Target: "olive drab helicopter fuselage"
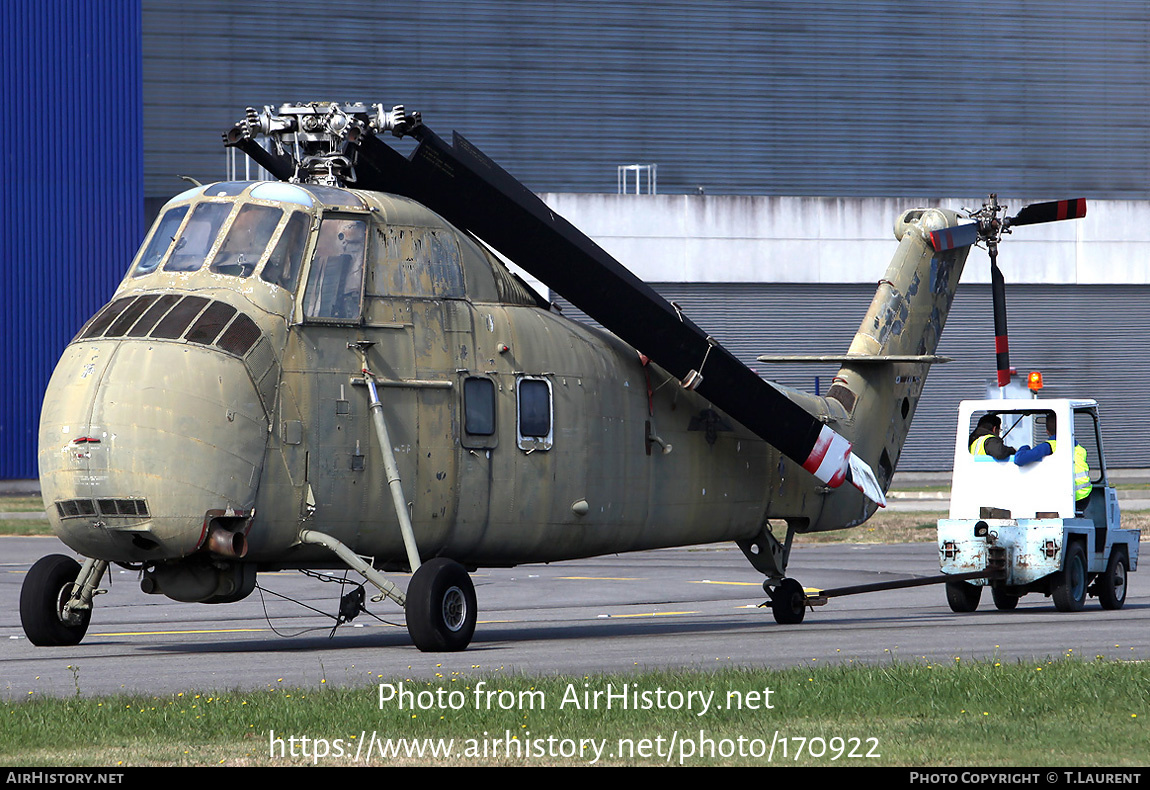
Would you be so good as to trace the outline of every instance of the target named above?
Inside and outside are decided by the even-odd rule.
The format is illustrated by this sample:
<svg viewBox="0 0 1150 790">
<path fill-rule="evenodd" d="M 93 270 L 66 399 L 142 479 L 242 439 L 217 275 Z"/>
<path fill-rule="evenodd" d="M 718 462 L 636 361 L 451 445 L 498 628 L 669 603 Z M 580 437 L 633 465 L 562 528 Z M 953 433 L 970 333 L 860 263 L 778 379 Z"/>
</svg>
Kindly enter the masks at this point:
<svg viewBox="0 0 1150 790">
<path fill-rule="evenodd" d="M 504 565 L 744 537 L 747 523 L 760 521 L 769 500 L 767 447 L 727 420 L 711 436 L 687 426 L 710 408 L 702 398 L 667 385 L 668 376 L 614 338 L 549 311 L 489 253 L 421 205 L 395 196 L 263 182 L 213 184 L 171 200 L 117 294 L 69 346 L 45 403 L 41 463 L 47 501 L 96 500 L 97 514 L 56 512 L 64 540 L 82 554 L 136 563 L 187 557 L 203 547 L 211 518 L 245 537 L 245 561 L 280 567 L 336 565 L 334 554 L 297 541 L 300 525 L 332 535 L 359 553 L 407 565 L 377 453 L 360 359 L 348 343 L 366 341 L 422 554 L 449 556 L 467 565 Z M 269 228 L 243 268 L 219 262 L 245 213 L 266 215 Z M 138 502 L 144 513 L 104 512 L 103 500 Z M 180 246 L 202 224 L 204 241 Z M 648 435 L 663 440 L 647 453 Z"/>
<path fill-rule="evenodd" d="M 793 535 L 858 525 L 871 515 L 891 479 L 969 248 L 935 249 L 930 235 L 959 225 L 958 214 L 934 208 L 906 212 L 895 227 L 900 244 L 829 393 L 821 397 L 768 385 L 620 268 L 568 272 L 580 259 L 606 256 L 459 137 L 452 150 L 406 112 L 341 112 L 338 105 L 284 105 L 279 114 L 251 112 L 228 137 L 282 180 L 199 185 L 172 199 L 162 210 L 115 294 L 67 346 L 45 394 L 40 431 L 41 486 L 53 530 L 85 563 L 55 554 L 34 565 L 22 590 L 21 621 L 36 644 L 74 644 L 85 634 L 98 584 L 109 562 L 141 571 L 143 590 L 187 602 L 228 603 L 251 593 L 259 570 L 351 567 L 404 608 L 414 641 L 423 650 L 460 650 L 471 640 L 477 606 L 466 568 L 550 561 L 662 547 L 736 541 L 765 579 L 780 623 L 802 619 L 801 587 L 784 575 Z M 533 272 L 537 263 L 613 334 L 566 319 L 512 274 L 492 248 Z M 374 136 L 384 130 L 416 136 L 422 144 L 409 160 L 394 154 Z M 386 578 L 386 571 L 416 569 L 405 594 Z M 252 143 L 259 131 L 273 139 L 267 150 Z"/>
</svg>

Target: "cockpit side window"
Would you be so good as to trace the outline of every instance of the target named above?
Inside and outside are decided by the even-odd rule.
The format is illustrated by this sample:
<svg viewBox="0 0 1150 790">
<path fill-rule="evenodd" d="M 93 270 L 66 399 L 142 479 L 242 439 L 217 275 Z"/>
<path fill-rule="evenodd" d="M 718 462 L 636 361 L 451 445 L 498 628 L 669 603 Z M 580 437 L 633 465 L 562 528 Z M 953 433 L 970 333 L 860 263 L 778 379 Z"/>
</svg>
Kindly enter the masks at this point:
<svg viewBox="0 0 1150 790">
<path fill-rule="evenodd" d="M 307 241 L 307 235 L 311 219 L 310 215 L 302 212 L 294 212 L 291 216 L 267 262 L 261 273 L 261 278 L 267 282 L 276 284 L 293 292 L 296 286 Z"/>
<path fill-rule="evenodd" d="M 284 213 L 279 208 L 246 203 L 240 208 L 210 266 L 210 272 L 242 277 L 248 277 L 253 273 Z"/>
<path fill-rule="evenodd" d="M 140 277 L 151 273 L 156 270 L 175 241 L 176 234 L 188 210 L 187 204 L 170 209 L 164 213 L 157 223 L 156 228 L 144 250 L 141 254 L 131 277 Z"/>
<path fill-rule="evenodd" d="M 383 267 L 374 267 L 369 285 L 369 293 L 374 296 L 462 298 L 465 294 L 460 251 L 453 234 L 442 229 L 394 225 L 389 225 L 378 228 L 378 240 L 383 252 Z"/>
<path fill-rule="evenodd" d="M 310 268 L 304 301 L 304 318 L 327 320 L 356 320 L 360 317 L 363 280 L 367 224 L 363 220 L 329 216 L 322 220 Z"/>
<path fill-rule="evenodd" d="M 190 272 L 199 270 L 218 235 L 220 229 L 231 210 L 232 204 L 228 203 L 206 202 L 196 205 L 175 244 L 164 267 L 165 272 Z"/>
</svg>

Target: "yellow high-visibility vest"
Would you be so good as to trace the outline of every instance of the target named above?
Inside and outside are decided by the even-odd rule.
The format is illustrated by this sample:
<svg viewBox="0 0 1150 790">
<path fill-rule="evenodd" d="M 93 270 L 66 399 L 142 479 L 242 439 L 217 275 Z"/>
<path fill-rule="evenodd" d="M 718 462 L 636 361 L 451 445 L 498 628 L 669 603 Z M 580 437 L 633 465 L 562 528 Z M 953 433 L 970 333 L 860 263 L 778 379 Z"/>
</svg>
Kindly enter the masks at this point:
<svg viewBox="0 0 1150 790">
<path fill-rule="evenodd" d="M 1074 450 L 1074 474 L 1075 500 L 1079 501 L 1090 495 L 1092 487 L 1086 449 L 1080 445 L 1076 444 Z M 1048 440 L 1052 450 L 1056 449 L 1056 440 Z"/>
</svg>

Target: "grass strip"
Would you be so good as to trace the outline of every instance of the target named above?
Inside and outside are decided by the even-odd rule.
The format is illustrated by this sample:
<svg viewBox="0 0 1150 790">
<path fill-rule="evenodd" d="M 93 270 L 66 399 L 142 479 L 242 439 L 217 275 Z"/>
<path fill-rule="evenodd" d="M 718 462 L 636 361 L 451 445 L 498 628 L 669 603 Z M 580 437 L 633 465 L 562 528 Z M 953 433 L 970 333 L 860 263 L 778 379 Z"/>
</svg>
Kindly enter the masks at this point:
<svg viewBox="0 0 1150 790">
<path fill-rule="evenodd" d="M 456 674 L 433 681 L 377 678 L 385 687 L 335 688 L 322 680 L 310 689 L 274 687 L 259 691 L 185 692 L 173 696 L 85 696 L 79 668 L 75 668 L 77 695 L 66 699 L 34 699 L 4 702 L 0 760 L 9 765 L 72 766 L 321 765 L 666 765 L 1041 766 L 1145 766 L 1150 735 L 1150 663 L 1058 657 L 1041 663 L 985 661 L 913 662 L 708 672 L 675 670 L 622 675 L 539 677 L 492 674 Z"/>
</svg>

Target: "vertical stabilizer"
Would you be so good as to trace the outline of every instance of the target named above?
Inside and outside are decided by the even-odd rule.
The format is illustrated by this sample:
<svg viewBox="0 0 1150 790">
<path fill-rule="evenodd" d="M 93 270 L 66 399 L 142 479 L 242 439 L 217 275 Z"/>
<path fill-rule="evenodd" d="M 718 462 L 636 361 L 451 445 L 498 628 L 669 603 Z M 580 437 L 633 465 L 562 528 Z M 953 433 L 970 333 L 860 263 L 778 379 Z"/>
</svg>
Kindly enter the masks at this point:
<svg viewBox="0 0 1150 790">
<path fill-rule="evenodd" d="M 929 361 L 911 361 L 906 358 L 934 355 L 970 248 L 964 245 L 938 253 L 931 244 L 931 233 L 960 226 L 960 218 L 955 212 L 934 208 L 906 210 L 895 223 L 895 236 L 901 241 L 847 354 L 865 357 L 867 362 L 845 362 L 827 393 L 827 400 L 837 401 L 847 413 L 847 434 L 854 444 L 855 452 L 872 466 L 884 491 L 888 487 L 904 443 L 930 367 Z M 875 358 L 894 357 L 897 361 L 875 363 Z"/>
</svg>

